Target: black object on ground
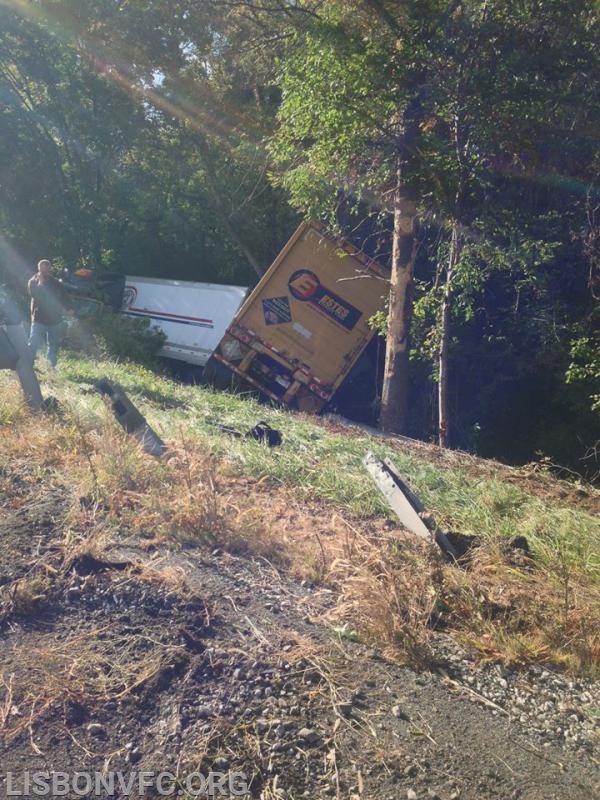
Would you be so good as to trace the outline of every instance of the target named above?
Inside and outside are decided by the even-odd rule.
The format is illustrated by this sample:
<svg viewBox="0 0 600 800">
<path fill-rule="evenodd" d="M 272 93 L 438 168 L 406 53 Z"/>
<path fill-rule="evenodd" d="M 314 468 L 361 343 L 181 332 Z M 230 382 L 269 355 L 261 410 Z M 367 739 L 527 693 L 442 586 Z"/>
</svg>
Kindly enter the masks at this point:
<svg viewBox="0 0 600 800">
<path fill-rule="evenodd" d="M 270 447 L 278 446 L 282 444 L 282 434 L 277 430 L 273 428 L 264 421 L 261 421 L 243 435 L 237 430 L 221 424 L 212 422 L 208 424 L 213 425 L 221 431 L 235 438 L 252 438 L 260 442 L 265 442 Z"/>
<path fill-rule="evenodd" d="M 456 560 L 462 563 L 467 560 L 473 548 L 478 547 L 481 543 L 480 537 L 473 535 L 447 531 L 444 535 L 454 549 Z"/>
<path fill-rule="evenodd" d="M 267 443 L 270 447 L 279 446 L 282 442 L 282 435 L 278 430 L 274 429 L 265 422 L 261 421 L 245 434 L 246 438 L 253 438 L 258 441 Z"/>
<path fill-rule="evenodd" d="M 70 569 L 81 576 L 85 576 L 102 572 L 114 570 L 122 571 L 130 567 L 132 562 L 126 561 L 115 561 L 100 559 L 88 553 L 83 553 L 72 560 L 69 564 Z"/>
<path fill-rule="evenodd" d="M 53 396 L 49 396 L 44 399 L 42 405 L 42 410 L 46 413 L 55 415 L 61 418 L 62 414 L 62 407 L 58 399 Z"/>
</svg>

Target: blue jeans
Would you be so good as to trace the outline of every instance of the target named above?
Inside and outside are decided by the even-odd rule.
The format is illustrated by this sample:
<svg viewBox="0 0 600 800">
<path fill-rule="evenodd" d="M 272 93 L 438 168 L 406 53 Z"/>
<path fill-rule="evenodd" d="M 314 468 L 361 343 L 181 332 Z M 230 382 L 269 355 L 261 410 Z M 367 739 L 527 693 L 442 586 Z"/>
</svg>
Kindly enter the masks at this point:
<svg viewBox="0 0 600 800">
<path fill-rule="evenodd" d="M 34 360 L 44 341 L 47 343 L 46 357 L 51 367 L 56 367 L 58 352 L 61 336 L 61 323 L 51 325 L 47 325 L 37 322 L 32 322 L 30 331 L 29 346 Z"/>
</svg>

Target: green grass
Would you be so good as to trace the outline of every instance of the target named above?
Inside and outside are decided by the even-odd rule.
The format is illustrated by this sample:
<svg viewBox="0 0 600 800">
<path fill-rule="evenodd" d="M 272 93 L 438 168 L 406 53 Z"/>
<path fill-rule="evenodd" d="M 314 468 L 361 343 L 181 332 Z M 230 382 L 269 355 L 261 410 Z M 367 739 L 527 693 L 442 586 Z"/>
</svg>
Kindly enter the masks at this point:
<svg viewBox="0 0 600 800">
<path fill-rule="evenodd" d="M 600 522 L 581 508 L 578 487 L 428 445 L 372 435 L 357 428 L 346 429 L 325 420 L 259 404 L 251 397 L 178 384 L 136 364 L 87 359 L 64 352 L 55 374 L 38 365 L 43 394 L 58 399 L 58 414 L 36 417 L 23 410 L 14 375 L 0 370 L 0 438 L 4 462 L 40 490 L 54 482 L 68 492 L 68 521 L 64 530 L 65 541 L 74 545 L 125 540 L 169 546 L 214 547 L 266 558 L 294 575 L 325 582 L 336 592 L 338 623 L 409 663 L 425 664 L 429 651 L 431 609 L 435 608 L 445 628 L 475 647 L 484 658 L 516 664 L 545 663 L 580 674 L 598 674 L 599 637 L 591 623 L 600 609 Z M 362 464 L 369 449 L 381 458 L 390 458 L 444 529 L 477 535 L 484 541 L 464 571 L 432 557 L 430 551 L 392 530 L 383 537 L 381 519 L 394 518 Z M 149 457 L 124 433 L 92 384 L 101 377 L 118 382 L 173 452 L 162 462 Z M 250 438 L 234 438 L 216 427 L 222 424 L 243 434 L 263 419 L 283 433 L 283 446 L 271 449 Z M 500 545 L 514 535 L 526 536 L 535 557 L 534 563 L 507 557 Z M 317 533 L 322 519 L 331 520 L 331 535 L 321 542 Z M 292 502 L 291 516 L 279 527 L 281 505 Z M 4 479 L 9 492 L 12 486 L 10 469 Z M 348 529 L 358 532 L 349 547 Z M 591 489 L 584 501 L 592 507 Z"/>
<path fill-rule="evenodd" d="M 235 473 L 293 487 L 300 497 L 330 501 L 361 517 L 392 516 L 361 463 L 368 449 L 381 458 L 391 458 L 426 506 L 446 529 L 495 539 L 524 534 L 538 557 L 544 562 L 565 565 L 583 572 L 594 581 L 600 581 L 600 522 L 590 514 L 576 508 L 562 507 L 504 482 L 440 463 L 424 447 L 416 453 L 398 442 L 359 433 L 334 433 L 319 419 L 260 405 L 250 396 L 226 394 L 209 388 L 180 385 L 144 368 L 127 363 L 95 362 L 63 353 L 57 376 L 42 374 L 43 394 L 53 394 L 91 427 L 106 414 L 100 397 L 90 387 L 101 376 L 119 382 L 162 438 L 177 443 L 194 442 L 227 462 Z M 216 423 L 244 432 L 263 419 L 283 433 L 284 445 L 271 450 L 250 439 L 235 439 L 217 429 Z M 11 373 L 1 372 L 1 385 L 12 379 Z"/>
</svg>

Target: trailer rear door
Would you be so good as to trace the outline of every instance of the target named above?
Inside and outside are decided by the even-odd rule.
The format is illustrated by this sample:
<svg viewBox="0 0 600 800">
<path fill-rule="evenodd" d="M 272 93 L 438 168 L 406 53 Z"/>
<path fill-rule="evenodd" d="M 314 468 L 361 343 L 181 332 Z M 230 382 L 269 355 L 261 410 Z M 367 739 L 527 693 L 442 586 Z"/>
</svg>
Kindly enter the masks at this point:
<svg viewBox="0 0 600 800">
<path fill-rule="evenodd" d="M 237 314 L 215 353 L 216 359 L 272 398 L 307 411 L 319 411 L 331 398 L 374 334 L 369 325 L 371 316 L 383 307 L 390 285 L 381 267 L 347 243 L 331 236 L 316 222 L 308 222 L 300 226 Z"/>
</svg>

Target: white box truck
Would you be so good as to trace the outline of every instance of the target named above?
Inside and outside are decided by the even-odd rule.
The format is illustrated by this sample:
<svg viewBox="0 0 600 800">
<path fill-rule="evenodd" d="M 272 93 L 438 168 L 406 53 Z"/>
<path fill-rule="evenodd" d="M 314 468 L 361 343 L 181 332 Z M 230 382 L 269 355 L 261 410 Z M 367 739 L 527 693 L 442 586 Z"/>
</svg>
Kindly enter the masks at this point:
<svg viewBox="0 0 600 800">
<path fill-rule="evenodd" d="M 127 316 L 148 319 L 152 325 L 164 332 L 168 339 L 158 355 L 190 364 L 203 367 L 223 337 L 225 332 L 247 295 L 247 287 L 133 276 L 126 276 L 121 312 Z"/>
</svg>

